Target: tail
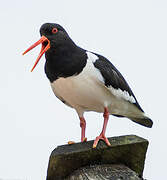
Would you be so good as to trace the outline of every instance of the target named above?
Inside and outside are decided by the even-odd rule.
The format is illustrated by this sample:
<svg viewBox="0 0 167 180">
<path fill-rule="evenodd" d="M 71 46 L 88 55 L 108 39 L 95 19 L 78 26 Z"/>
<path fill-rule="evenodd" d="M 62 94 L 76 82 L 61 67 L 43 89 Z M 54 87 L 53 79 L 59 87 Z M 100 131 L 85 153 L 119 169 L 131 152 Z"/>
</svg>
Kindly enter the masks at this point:
<svg viewBox="0 0 167 180">
<path fill-rule="evenodd" d="M 132 121 L 137 123 L 146 127 L 151 128 L 153 124 L 153 121 L 149 118 L 146 116 L 145 116 L 138 118 L 139 117 L 135 118 L 130 118 Z"/>
</svg>

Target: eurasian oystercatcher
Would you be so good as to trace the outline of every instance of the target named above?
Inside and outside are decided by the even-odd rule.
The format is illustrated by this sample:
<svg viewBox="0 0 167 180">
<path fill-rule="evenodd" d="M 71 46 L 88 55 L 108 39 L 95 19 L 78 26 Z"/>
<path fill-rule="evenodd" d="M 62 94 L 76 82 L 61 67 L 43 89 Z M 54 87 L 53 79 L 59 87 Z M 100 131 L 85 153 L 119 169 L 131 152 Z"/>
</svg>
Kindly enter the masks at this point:
<svg viewBox="0 0 167 180">
<path fill-rule="evenodd" d="M 51 84 L 52 89 L 55 95 L 65 104 L 75 109 L 78 114 L 80 120 L 81 134 L 81 142 L 88 140 L 85 136 L 86 122 L 84 118 L 84 112 L 89 111 L 93 111 L 103 113 L 104 121 L 101 134 L 94 140 L 93 149 L 97 146 L 99 139 L 104 140 L 109 147 L 110 143 L 105 135 L 106 128 L 110 114 L 119 117 L 126 117 L 135 122 L 146 127 L 151 128 L 153 124 L 152 120 L 144 113 L 132 91 L 123 76 L 109 60 L 100 55 L 81 48 L 75 44 L 63 27 L 58 24 L 50 23 L 46 23 L 41 26 L 40 31 L 41 36 L 40 40 L 35 43 L 26 50 L 23 55 L 38 45 L 43 44 L 39 55 L 31 71 L 33 70 L 44 53 L 46 59 L 45 68 L 45 72 Z"/>
</svg>

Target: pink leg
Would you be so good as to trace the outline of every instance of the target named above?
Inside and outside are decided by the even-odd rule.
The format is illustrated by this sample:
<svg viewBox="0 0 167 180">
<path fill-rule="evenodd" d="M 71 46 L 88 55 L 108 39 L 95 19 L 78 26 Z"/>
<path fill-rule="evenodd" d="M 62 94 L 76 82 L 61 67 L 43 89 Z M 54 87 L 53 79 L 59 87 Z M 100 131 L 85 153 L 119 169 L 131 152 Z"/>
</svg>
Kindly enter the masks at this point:
<svg viewBox="0 0 167 180">
<path fill-rule="evenodd" d="M 109 141 L 105 136 L 105 133 L 108 121 L 109 117 L 109 113 L 107 108 L 104 109 L 104 114 L 103 115 L 104 119 L 103 128 L 101 134 L 97 137 L 96 138 L 93 145 L 93 148 L 97 148 L 96 147 L 100 139 L 104 141 L 105 141 L 105 142 L 108 146 L 112 146 L 111 145 Z"/>
<path fill-rule="evenodd" d="M 86 122 L 84 118 L 85 117 L 80 117 L 80 121 L 81 133 L 81 142 L 86 142 L 87 140 L 87 138 L 85 138 L 85 132 L 86 126 Z"/>
</svg>

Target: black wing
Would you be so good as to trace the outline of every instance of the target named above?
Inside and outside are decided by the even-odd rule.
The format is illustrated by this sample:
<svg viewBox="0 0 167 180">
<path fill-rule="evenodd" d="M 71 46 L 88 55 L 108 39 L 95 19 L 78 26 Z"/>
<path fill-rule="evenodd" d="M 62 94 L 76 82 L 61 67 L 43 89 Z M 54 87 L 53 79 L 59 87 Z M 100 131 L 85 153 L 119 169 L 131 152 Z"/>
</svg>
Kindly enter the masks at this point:
<svg viewBox="0 0 167 180">
<path fill-rule="evenodd" d="M 104 79 L 105 85 L 106 86 L 108 87 L 111 86 L 115 89 L 121 89 L 123 91 L 127 91 L 131 97 L 132 96 L 133 96 L 136 102 L 134 103 L 133 104 L 137 106 L 142 112 L 144 112 L 137 101 L 137 100 L 133 93 L 128 84 L 124 78 L 121 74 L 116 68 L 109 60 L 102 56 L 97 54 L 94 54 L 100 59 L 98 59 L 94 62 L 94 66 L 100 71 Z"/>
</svg>

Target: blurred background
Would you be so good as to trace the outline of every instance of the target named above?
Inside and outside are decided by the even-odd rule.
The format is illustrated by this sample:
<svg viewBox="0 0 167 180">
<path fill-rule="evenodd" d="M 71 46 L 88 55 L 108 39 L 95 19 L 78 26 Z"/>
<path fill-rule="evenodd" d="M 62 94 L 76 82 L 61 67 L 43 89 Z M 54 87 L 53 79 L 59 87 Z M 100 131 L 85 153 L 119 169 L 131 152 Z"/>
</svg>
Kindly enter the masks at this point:
<svg viewBox="0 0 167 180">
<path fill-rule="evenodd" d="M 80 142 L 80 131 L 79 120 L 75 111 L 66 106 L 55 97 L 51 89 L 50 84 L 44 72 L 44 68 L 45 58 L 43 57 L 38 65 L 32 73 L 29 73 L 35 61 L 40 50 L 40 45 L 23 57 L 21 53 L 40 38 L 39 29 L 42 24 L 48 22 L 60 23 L 67 31 L 76 44 L 88 50 L 101 54 L 109 59 L 118 69 L 123 75 L 129 84 L 145 112 L 151 117 L 154 122 L 153 128 L 149 129 L 134 123 L 126 119 L 121 119 L 111 116 L 107 128 L 106 136 L 110 137 L 130 134 L 134 134 L 146 138 L 150 142 L 145 163 L 144 178 L 151 180 L 163 179 L 167 178 L 166 171 L 166 154 L 167 150 L 166 135 L 166 129 L 167 125 L 166 116 L 167 84 L 166 86 L 167 70 L 167 1 L 163 0 L 117 0 L 119 1 L 111 0 L 100 1 L 94 0 L 74 0 L 66 1 L 48 0 L 46 1 L 32 0 L 26 1 L 17 0 L 13 1 L 2 1 L 0 8 L 1 25 L 0 32 L 0 74 L 0 111 L 0 178 L 4 180 L 37 180 L 46 178 L 47 169 L 49 157 L 53 149 L 60 145 L 65 144 L 70 140 Z M 90 140 L 94 139 L 101 131 L 103 120 L 102 114 L 91 112 L 85 114 L 87 124 L 86 137 Z"/>
</svg>

